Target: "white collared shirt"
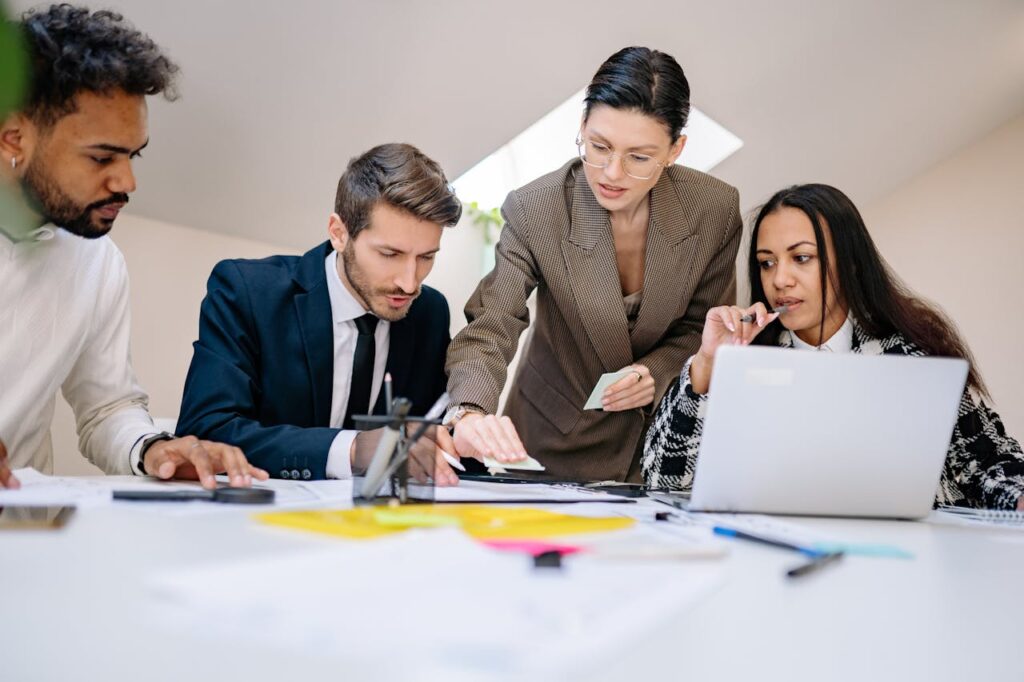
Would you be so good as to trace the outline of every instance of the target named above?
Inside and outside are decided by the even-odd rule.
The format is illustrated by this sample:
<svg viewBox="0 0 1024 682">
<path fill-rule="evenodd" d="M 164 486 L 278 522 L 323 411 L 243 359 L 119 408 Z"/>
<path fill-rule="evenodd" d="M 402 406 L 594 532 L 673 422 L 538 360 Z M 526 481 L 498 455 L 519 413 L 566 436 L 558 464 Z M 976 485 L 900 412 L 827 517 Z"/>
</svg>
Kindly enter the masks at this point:
<svg viewBox="0 0 1024 682">
<path fill-rule="evenodd" d="M 108 237 L 85 239 L 47 224 L 16 243 L 0 229 L 0 439 L 6 444 L 12 468 L 31 466 L 47 474 L 53 471 L 53 460 L 50 430 L 58 388 L 74 410 L 81 453 L 108 474 L 140 473 L 135 468 L 142 440 L 157 431 L 147 410 L 148 398 L 139 385 L 131 367 L 128 274 L 122 254 Z"/>
<path fill-rule="evenodd" d="M 790 332 L 794 348 L 802 350 L 818 350 L 839 353 L 848 353 L 852 351 L 853 335 L 853 324 L 848 314 L 843 324 L 832 336 L 819 346 L 815 346 L 807 343 L 802 340 L 794 333 Z"/>
<path fill-rule="evenodd" d="M 353 296 L 341 280 L 337 268 L 338 252 L 332 251 L 325 259 L 326 276 L 332 313 L 334 345 L 334 369 L 330 424 L 332 428 L 342 428 L 348 404 L 354 357 L 358 335 L 355 320 L 368 312 Z M 329 451 L 326 469 L 327 476 L 331 478 L 351 478 L 350 448 L 359 430 L 343 430 L 333 441 Z M 372 387 L 369 405 L 371 410 L 376 402 L 384 377 L 389 349 L 390 323 L 380 318 L 375 330 L 375 356 Z"/>
</svg>

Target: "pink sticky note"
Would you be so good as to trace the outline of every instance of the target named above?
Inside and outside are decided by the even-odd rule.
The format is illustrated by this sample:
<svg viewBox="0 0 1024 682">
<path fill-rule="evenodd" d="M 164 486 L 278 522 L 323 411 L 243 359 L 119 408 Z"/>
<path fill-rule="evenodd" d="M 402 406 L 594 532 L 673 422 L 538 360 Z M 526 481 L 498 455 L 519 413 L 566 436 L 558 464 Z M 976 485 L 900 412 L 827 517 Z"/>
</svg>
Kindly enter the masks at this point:
<svg viewBox="0 0 1024 682">
<path fill-rule="evenodd" d="M 501 550 L 523 552 L 535 556 L 548 552 L 554 551 L 564 555 L 573 554 L 585 550 L 580 546 L 570 545 L 530 540 L 513 540 L 492 539 L 479 541 L 489 547 Z"/>
</svg>

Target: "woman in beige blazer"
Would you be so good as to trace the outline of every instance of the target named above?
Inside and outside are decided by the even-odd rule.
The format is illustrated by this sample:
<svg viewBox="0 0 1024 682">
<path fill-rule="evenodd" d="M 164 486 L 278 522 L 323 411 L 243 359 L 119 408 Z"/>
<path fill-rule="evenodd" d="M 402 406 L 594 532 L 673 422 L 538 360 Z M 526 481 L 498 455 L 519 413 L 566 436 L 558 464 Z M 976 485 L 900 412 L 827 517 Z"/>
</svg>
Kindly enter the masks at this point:
<svg viewBox="0 0 1024 682">
<path fill-rule="evenodd" d="M 639 480 L 639 447 L 655 406 L 688 357 L 698 349 L 707 309 L 734 300 L 735 260 L 742 226 L 736 189 L 703 173 L 674 164 L 686 141 L 681 132 L 689 112 L 689 86 L 681 68 L 672 56 L 637 46 L 618 51 L 601 66 L 588 88 L 579 139 L 581 157 L 511 193 L 501 209 L 506 222 L 496 249 L 496 264 L 471 296 L 464 310 L 469 324 L 452 341 L 447 360 L 455 448 L 460 456 L 515 461 L 530 452 L 555 476 L 589 480 Z M 537 289 L 536 315 L 502 418 L 493 416 L 521 333 L 530 325 L 526 299 Z M 583 406 L 601 374 L 626 369 L 631 372 L 604 392 L 603 410 L 583 411 Z"/>
</svg>

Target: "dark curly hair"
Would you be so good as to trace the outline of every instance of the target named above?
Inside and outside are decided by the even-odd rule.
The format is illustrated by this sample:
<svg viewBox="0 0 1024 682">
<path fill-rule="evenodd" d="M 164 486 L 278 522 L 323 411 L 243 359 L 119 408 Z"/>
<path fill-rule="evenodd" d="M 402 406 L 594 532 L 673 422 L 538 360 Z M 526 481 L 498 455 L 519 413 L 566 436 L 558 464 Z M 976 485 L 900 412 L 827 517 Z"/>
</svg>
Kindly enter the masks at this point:
<svg viewBox="0 0 1024 682">
<path fill-rule="evenodd" d="M 60 3 L 43 10 L 30 10 L 22 16 L 21 27 L 30 59 L 32 75 L 30 94 L 24 110 L 37 123 L 47 126 L 75 111 L 74 97 L 80 92 L 107 93 L 119 90 L 132 95 L 153 95 L 162 93 L 169 101 L 178 97 L 173 82 L 179 69 L 148 36 L 135 29 L 120 14 L 110 11 L 96 11 Z"/>
</svg>

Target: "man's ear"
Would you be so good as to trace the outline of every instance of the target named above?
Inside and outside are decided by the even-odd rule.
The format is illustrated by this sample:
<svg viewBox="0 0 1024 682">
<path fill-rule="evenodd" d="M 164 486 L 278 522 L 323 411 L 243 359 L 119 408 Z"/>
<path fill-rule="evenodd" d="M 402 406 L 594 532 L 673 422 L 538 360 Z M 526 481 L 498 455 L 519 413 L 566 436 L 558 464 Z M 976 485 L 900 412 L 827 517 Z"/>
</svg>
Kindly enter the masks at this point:
<svg viewBox="0 0 1024 682">
<path fill-rule="evenodd" d="M 329 218 L 328 227 L 328 237 L 334 249 L 340 253 L 344 251 L 347 244 L 350 238 L 347 227 L 337 213 L 332 213 Z"/>
<path fill-rule="evenodd" d="M 5 117 L 0 125 L 0 164 L 9 168 L 11 164 L 11 159 L 15 159 L 18 166 L 25 165 L 32 153 L 37 135 L 35 126 L 26 115 L 20 112 L 14 112 Z"/>
</svg>

